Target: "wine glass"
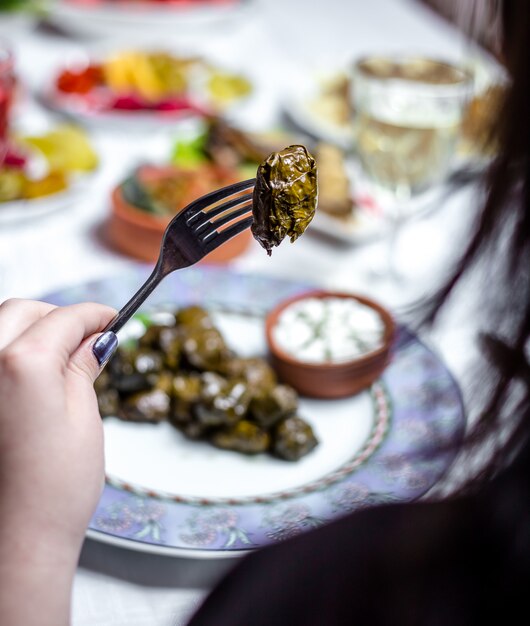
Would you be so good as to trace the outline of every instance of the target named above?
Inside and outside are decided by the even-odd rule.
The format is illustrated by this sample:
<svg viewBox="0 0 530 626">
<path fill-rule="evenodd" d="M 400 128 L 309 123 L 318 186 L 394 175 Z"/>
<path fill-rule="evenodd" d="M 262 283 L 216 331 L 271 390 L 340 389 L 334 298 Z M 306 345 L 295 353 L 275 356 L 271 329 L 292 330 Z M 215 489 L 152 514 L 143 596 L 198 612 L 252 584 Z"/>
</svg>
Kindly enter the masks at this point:
<svg viewBox="0 0 530 626">
<path fill-rule="evenodd" d="M 453 64 L 423 57 L 410 57 L 370 56 L 358 60 L 353 67 L 352 96 L 355 112 L 354 123 L 357 154 L 364 173 L 383 202 L 382 210 L 387 232 L 386 249 L 374 273 L 395 283 L 402 278 L 396 263 L 395 251 L 399 230 L 410 209 L 411 199 L 447 177 L 466 104 L 471 94 L 472 81 L 469 73 Z"/>
</svg>

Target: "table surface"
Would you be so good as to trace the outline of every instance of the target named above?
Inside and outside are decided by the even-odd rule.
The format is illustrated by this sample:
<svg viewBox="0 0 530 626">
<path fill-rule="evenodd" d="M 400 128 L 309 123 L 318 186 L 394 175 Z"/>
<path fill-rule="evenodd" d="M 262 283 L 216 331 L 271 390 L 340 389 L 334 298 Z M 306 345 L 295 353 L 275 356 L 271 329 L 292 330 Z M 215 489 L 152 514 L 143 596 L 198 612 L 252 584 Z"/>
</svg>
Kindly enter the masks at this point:
<svg viewBox="0 0 530 626">
<path fill-rule="evenodd" d="M 279 120 L 282 101 L 294 72 L 311 72 L 321 67 L 339 67 L 358 55 L 381 50 L 422 52 L 457 59 L 470 52 L 460 34 L 424 7 L 410 0 L 329 0 L 322 2 L 315 0 L 255 0 L 232 20 L 212 27 L 203 24 L 176 31 L 174 35 L 151 33 L 122 34 L 102 41 L 60 33 L 24 19 L 0 16 L 0 37 L 9 39 L 16 55 L 17 70 L 28 92 L 17 113 L 17 118 L 33 125 L 43 124 L 50 116 L 30 97 L 66 56 L 85 48 L 165 40 L 168 45 L 191 46 L 258 76 L 263 92 L 259 115 L 272 122 Z M 29 222 L 0 226 L 0 301 L 8 297 L 37 297 L 67 286 L 126 272 L 132 262 L 106 246 L 100 232 L 109 210 L 109 190 L 133 164 L 156 152 L 167 139 L 164 132 L 147 133 L 94 128 L 93 139 L 101 157 L 101 166 L 91 181 L 88 193 L 75 197 L 68 208 Z M 324 287 L 360 291 L 398 307 L 425 294 L 447 268 L 465 234 L 479 197 L 476 185 L 468 185 L 437 201 L 436 209 L 405 225 L 398 240 L 397 257 L 407 279 L 396 289 L 368 278 L 367 267 L 382 251 L 382 241 L 356 246 L 342 244 L 315 233 L 309 233 L 294 245 L 284 244 L 269 258 L 256 243 L 233 264 L 238 270 L 311 282 Z M 173 558 L 135 552 L 86 540 L 75 580 L 72 617 L 74 626 L 174 626 L 182 624 L 213 583 L 233 564 L 232 560 L 209 561 Z M 469 325 L 463 324 L 461 312 L 458 324 L 448 324 L 432 339 L 457 377 L 463 373 L 466 358 L 473 352 Z"/>
</svg>

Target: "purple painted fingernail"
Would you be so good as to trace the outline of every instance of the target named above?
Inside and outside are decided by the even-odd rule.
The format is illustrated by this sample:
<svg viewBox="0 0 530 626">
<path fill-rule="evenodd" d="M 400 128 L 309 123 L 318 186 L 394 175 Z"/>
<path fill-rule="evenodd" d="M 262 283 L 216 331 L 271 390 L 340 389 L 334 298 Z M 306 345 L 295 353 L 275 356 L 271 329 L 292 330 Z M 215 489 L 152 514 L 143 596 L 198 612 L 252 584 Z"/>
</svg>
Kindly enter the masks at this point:
<svg viewBox="0 0 530 626">
<path fill-rule="evenodd" d="M 92 349 L 95 357 L 101 368 L 105 365 L 114 353 L 118 345 L 118 339 L 115 333 L 111 331 L 107 331 L 100 336 L 94 343 Z"/>
</svg>

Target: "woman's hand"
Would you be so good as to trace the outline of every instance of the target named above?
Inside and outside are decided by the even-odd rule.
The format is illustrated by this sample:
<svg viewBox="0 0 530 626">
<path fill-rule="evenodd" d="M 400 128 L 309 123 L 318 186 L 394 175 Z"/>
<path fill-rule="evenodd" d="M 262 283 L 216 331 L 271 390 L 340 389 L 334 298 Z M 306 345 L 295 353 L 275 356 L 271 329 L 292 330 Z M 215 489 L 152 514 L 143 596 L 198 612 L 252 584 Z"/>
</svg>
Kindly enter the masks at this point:
<svg viewBox="0 0 530 626">
<path fill-rule="evenodd" d="M 45 303 L 10 299 L 0 306 L 0 580 L 0 624 L 67 624 L 71 583 L 86 528 L 99 499 L 104 482 L 103 433 L 93 383 L 101 368 L 92 351 L 95 336 L 117 313 L 111 308 L 96 304 L 79 304 L 61 308 Z M 104 342 L 109 357 L 118 342 L 111 333 Z"/>
</svg>

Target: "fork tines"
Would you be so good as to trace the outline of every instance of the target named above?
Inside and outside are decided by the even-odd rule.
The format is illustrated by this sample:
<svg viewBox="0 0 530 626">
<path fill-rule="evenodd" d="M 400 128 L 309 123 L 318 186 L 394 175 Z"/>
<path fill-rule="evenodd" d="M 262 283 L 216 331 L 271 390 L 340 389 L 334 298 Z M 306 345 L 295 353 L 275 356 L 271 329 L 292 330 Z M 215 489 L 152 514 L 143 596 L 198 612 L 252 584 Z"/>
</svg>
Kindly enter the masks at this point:
<svg viewBox="0 0 530 626">
<path fill-rule="evenodd" d="M 225 212 L 221 213 L 217 219 L 209 220 L 205 223 L 201 224 L 199 235 L 202 239 L 205 249 L 209 251 L 219 246 L 249 227 L 250 227 L 253 221 L 252 210 L 252 194 L 247 194 L 241 197 L 236 201 L 226 203 Z"/>
<path fill-rule="evenodd" d="M 202 220 L 207 211 L 209 215 L 212 208 L 218 203 L 227 200 L 231 197 L 244 191 L 252 191 L 255 184 L 255 179 L 248 179 L 248 180 L 236 183 L 209 193 L 201 197 L 189 205 L 186 210 L 187 215 L 186 224 L 192 227 L 197 220 Z"/>
<path fill-rule="evenodd" d="M 252 192 L 255 181 L 253 179 L 224 188 L 217 193 L 215 200 L 210 199 L 209 205 L 194 213 L 187 221 L 188 225 L 201 240 L 206 250 L 210 250 L 220 245 L 249 227 L 252 223 Z"/>
</svg>

